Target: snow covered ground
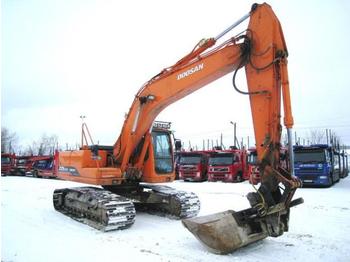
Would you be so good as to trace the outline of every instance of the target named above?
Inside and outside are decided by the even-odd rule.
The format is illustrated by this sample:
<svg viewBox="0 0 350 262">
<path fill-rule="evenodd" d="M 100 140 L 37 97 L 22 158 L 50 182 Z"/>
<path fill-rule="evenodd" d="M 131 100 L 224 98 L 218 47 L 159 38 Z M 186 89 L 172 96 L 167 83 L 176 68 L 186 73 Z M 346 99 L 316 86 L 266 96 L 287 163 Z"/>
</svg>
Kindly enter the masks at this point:
<svg viewBox="0 0 350 262">
<path fill-rule="evenodd" d="M 28 177 L 1 177 L 1 262 L 11 262 L 84 261 L 84 262 L 99 261 L 217 261 L 350 261 L 350 177 L 345 178 L 331 188 L 304 188 L 297 191 L 296 197 L 304 197 L 305 203 L 296 207 L 291 210 L 290 231 L 278 238 L 269 238 L 241 249 L 228 255 L 216 255 L 209 252 L 182 226 L 181 221 L 138 212 L 135 224 L 130 228 L 126 230 L 104 233 L 77 222 L 55 211 L 52 204 L 53 189 L 80 185 L 76 183 L 49 179 L 39 179 Z M 198 194 L 202 205 L 200 216 L 230 209 L 238 210 L 249 207 L 245 195 L 253 189 L 248 182 L 232 184 L 202 182 L 204 183 L 192 183 L 177 181 L 170 185 L 178 189 L 192 191 Z"/>
</svg>

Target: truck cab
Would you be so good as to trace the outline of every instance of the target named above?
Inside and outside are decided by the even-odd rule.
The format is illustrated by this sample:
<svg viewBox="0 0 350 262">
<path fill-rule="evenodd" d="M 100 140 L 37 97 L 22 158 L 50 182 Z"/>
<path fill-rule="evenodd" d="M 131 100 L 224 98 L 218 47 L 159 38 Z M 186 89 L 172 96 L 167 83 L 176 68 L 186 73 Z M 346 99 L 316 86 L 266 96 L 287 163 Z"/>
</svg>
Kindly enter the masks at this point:
<svg viewBox="0 0 350 262">
<path fill-rule="evenodd" d="M 31 174 L 32 168 L 32 163 L 33 165 L 32 158 L 34 157 L 30 156 L 17 156 L 16 159 L 15 172 L 17 175 L 21 175 L 23 176 L 27 174 Z"/>
<path fill-rule="evenodd" d="M 208 155 L 206 152 L 200 151 L 193 151 L 191 152 L 181 152 L 181 154 L 179 160 L 179 179 L 181 179 L 185 181 L 203 181 L 207 180 L 208 176 L 207 177 L 208 159 Z"/>
<path fill-rule="evenodd" d="M 339 181 L 339 173 L 340 169 L 339 164 L 339 157 L 331 146 L 324 144 L 317 144 L 319 145 L 301 146 L 294 146 L 294 163 L 295 175 L 303 181 L 303 185 L 327 186 L 331 186 L 335 182 Z"/>
<path fill-rule="evenodd" d="M 3 176 L 10 175 L 14 174 L 15 170 L 15 162 L 16 158 L 15 154 L 3 153 L 1 155 L 1 175 Z"/>
<path fill-rule="evenodd" d="M 337 178 L 333 181 L 335 182 L 339 181 L 340 178 L 343 171 L 343 165 L 341 159 L 341 155 L 339 151 L 334 150 L 333 153 L 333 159 L 332 157 L 333 163 L 333 169 L 334 177 Z"/>
<path fill-rule="evenodd" d="M 247 171 L 247 162 L 245 150 L 222 150 L 224 151 L 219 151 L 211 153 L 209 157 L 208 166 L 208 180 L 213 182 L 217 181 L 230 182 L 242 182 L 246 176 Z"/>
<path fill-rule="evenodd" d="M 248 151 L 248 155 L 247 160 L 248 170 L 249 182 L 254 185 L 258 184 L 260 181 L 260 174 L 257 162 L 257 152 L 255 148 L 249 148 Z"/>
<path fill-rule="evenodd" d="M 340 178 L 345 178 L 348 174 L 348 169 L 347 156 L 345 152 L 346 151 L 342 151 L 340 154 L 340 161 L 342 166 L 340 174 Z"/>
<path fill-rule="evenodd" d="M 345 165 L 343 157 L 342 152 L 338 151 L 336 153 L 337 157 L 338 155 L 339 165 L 339 176 L 341 179 L 344 175 L 344 163 Z"/>
<path fill-rule="evenodd" d="M 248 149 L 247 163 L 248 167 L 248 178 L 250 183 L 254 185 L 260 183 L 261 179 L 258 164 L 257 153 L 256 148 L 252 148 Z M 282 147 L 280 150 L 280 165 L 283 169 L 287 170 L 289 169 L 288 156 L 288 152 L 287 148 Z"/>
<path fill-rule="evenodd" d="M 58 152 L 56 152 L 54 156 L 45 156 L 37 157 L 33 160 L 33 164 L 32 169 L 33 167 L 32 173 L 34 177 L 38 177 L 39 178 L 43 177 L 48 178 L 56 178 L 57 176 L 56 168 L 57 162 L 56 158 L 58 157 Z"/>
<path fill-rule="evenodd" d="M 345 177 L 347 177 L 349 172 L 349 168 L 348 155 L 349 154 L 345 153 Z"/>
</svg>

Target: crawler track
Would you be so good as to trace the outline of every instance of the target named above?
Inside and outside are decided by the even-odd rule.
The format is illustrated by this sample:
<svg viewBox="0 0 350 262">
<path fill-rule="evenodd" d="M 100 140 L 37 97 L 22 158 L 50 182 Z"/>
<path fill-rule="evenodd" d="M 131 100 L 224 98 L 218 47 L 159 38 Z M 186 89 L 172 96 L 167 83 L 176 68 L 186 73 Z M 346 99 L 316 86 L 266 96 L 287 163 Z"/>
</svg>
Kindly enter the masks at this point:
<svg viewBox="0 0 350 262">
<path fill-rule="evenodd" d="M 161 200 L 156 203 L 135 203 L 137 208 L 140 208 L 145 211 L 162 215 L 167 215 L 171 217 L 180 219 L 184 218 L 188 218 L 196 216 L 200 210 L 200 202 L 198 196 L 192 192 L 180 191 L 173 188 L 165 186 L 151 185 L 143 185 L 145 190 L 151 190 L 150 192 L 151 198 L 156 198 Z"/>
<path fill-rule="evenodd" d="M 55 189 L 53 196 L 53 203 L 56 210 L 76 220 L 89 225 L 99 230 L 106 231 L 128 228 L 134 223 L 136 213 L 135 208 L 132 202 L 126 198 L 103 189 L 91 187 L 79 187 L 75 188 Z"/>
</svg>

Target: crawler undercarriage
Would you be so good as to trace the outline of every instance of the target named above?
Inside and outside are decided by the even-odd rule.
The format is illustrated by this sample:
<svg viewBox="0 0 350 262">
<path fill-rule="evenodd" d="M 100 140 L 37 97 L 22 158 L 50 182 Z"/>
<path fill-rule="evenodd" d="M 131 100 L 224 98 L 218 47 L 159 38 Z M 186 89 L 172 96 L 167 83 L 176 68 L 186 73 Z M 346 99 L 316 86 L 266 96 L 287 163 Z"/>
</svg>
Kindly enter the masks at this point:
<svg viewBox="0 0 350 262">
<path fill-rule="evenodd" d="M 144 211 L 159 215 L 166 215 L 175 218 L 188 218 L 196 216 L 200 209 L 200 202 L 197 196 L 191 192 L 179 191 L 170 187 L 165 186 L 140 184 L 125 186 L 104 186 L 104 189 L 95 187 L 82 187 L 58 189 L 54 191 L 53 199 L 53 203 L 56 210 L 74 219 L 89 225 L 99 230 L 108 231 L 119 229 L 124 229 L 130 227 L 135 221 L 136 210 Z"/>
</svg>

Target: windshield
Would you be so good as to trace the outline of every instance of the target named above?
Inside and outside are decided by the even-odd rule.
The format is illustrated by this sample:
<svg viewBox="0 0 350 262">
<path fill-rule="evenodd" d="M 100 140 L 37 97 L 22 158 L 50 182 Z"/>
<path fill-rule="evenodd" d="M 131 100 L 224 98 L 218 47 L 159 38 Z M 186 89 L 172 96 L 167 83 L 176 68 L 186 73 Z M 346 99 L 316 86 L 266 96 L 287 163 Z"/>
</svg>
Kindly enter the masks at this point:
<svg viewBox="0 0 350 262">
<path fill-rule="evenodd" d="M 44 169 L 51 169 L 52 167 L 52 162 L 54 161 L 50 160 L 41 160 L 37 161 L 34 165 L 35 168 Z"/>
<path fill-rule="evenodd" d="M 219 155 L 214 155 L 210 156 L 209 161 L 209 165 L 215 166 L 216 165 L 230 165 L 234 163 L 234 155 L 232 154 L 217 154 Z"/>
<path fill-rule="evenodd" d="M 1 160 L 1 164 L 10 164 L 11 160 L 10 157 L 2 157 Z"/>
<path fill-rule="evenodd" d="M 170 134 L 167 132 L 152 132 L 153 144 L 154 155 L 155 161 L 155 171 L 158 173 L 169 173 L 173 172 L 173 161 L 171 145 Z"/>
<path fill-rule="evenodd" d="M 201 161 L 201 156 L 181 156 L 180 160 L 180 164 L 199 164 Z"/>
<path fill-rule="evenodd" d="M 325 162 L 326 160 L 325 150 L 320 150 L 318 151 L 295 151 L 295 160 L 294 162 L 310 163 L 311 162 Z"/>
</svg>

